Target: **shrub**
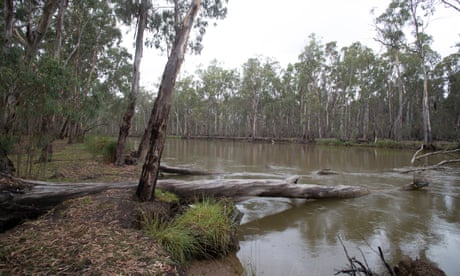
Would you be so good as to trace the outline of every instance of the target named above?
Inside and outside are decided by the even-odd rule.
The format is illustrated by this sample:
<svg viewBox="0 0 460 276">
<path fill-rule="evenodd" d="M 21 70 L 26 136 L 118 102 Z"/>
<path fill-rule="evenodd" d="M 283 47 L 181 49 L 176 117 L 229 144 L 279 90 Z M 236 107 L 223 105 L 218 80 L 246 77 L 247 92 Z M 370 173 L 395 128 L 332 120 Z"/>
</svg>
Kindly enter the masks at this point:
<svg viewBox="0 0 460 276">
<path fill-rule="evenodd" d="M 108 163 L 114 163 L 116 160 L 117 142 L 118 141 L 109 141 L 108 143 L 104 145 L 102 154 L 103 156 L 103 160 Z"/>
<path fill-rule="evenodd" d="M 84 145 L 86 150 L 92 154 L 93 158 L 96 158 L 97 156 L 101 156 L 105 162 L 113 163 L 116 159 L 116 153 L 117 143 L 114 139 L 110 137 L 100 136 L 90 136 L 85 139 Z"/>
</svg>

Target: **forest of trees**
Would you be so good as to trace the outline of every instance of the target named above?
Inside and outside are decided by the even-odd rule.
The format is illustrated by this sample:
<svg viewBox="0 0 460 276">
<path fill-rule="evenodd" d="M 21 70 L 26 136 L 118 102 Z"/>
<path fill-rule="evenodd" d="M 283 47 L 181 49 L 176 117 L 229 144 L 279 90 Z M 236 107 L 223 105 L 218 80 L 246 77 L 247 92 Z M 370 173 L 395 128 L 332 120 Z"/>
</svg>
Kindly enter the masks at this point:
<svg viewBox="0 0 460 276">
<path fill-rule="evenodd" d="M 216 61 L 192 75 L 182 74 L 176 85 L 168 128 L 170 134 L 184 136 L 213 136 L 291 138 L 307 141 L 323 138 L 375 140 L 375 138 L 400 140 L 415 139 L 430 143 L 432 139 L 459 140 L 460 134 L 460 51 L 443 58 L 432 49 L 430 34 L 424 32 L 430 14 L 436 13 L 436 7 L 449 4 L 458 11 L 458 1 L 412 0 L 392 0 L 383 14 L 375 15 L 375 37 L 386 50 L 379 54 L 359 42 L 340 49 L 335 41 L 324 43 L 313 33 L 297 60 L 282 69 L 278 61 L 263 57 L 250 58 L 239 68 L 232 69 L 224 68 Z M 47 148 L 54 139 L 67 138 L 70 142 L 81 141 L 88 132 L 116 136 L 124 128 L 131 135 L 142 136 L 147 126 L 156 92 L 138 86 L 138 70 L 143 46 L 154 47 L 165 54 L 169 54 L 190 1 L 179 0 L 157 1 L 137 1 L 5 0 L 0 2 L 1 55 L 0 64 L 0 148 L 8 154 L 13 151 L 31 160 L 40 155 L 46 160 Z M 199 53 L 203 36 L 209 23 L 225 18 L 227 1 L 209 0 L 202 2 L 189 43 L 189 52 Z M 132 40 L 136 45 L 136 59 L 120 44 L 127 26 L 134 27 L 138 36 Z M 160 77 L 140 75 L 141 78 Z"/>
<path fill-rule="evenodd" d="M 433 139 L 455 141 L 460 139 L 460 44 L 457 44 L 457 52 L 443 58 L 430 47 L 432 40 L 429 34 L 423 32 L 428 24 L 430 15 L 436 12 L 436 5 L 452 5 L 458 9 L 454 1 L 391 1 L 385 12 L 375 17 L 375 38 L 385 50 L 380 54 L 358 41 L 340 49 L 335 41 L 324 43 L 314 34 L 310 34 L 308 43 L 295 61 L 284 68 L 275 60 L 264 57 L 249 58 L 240 68 L 231 70 L 223 68 L 216 61 L 192 75 L 184 76 L 177 85 L 173 112 L 170 117 L 170 133 L 182 136 L 224 136 L 286 138 L 296 138 L 303 141 L 310 141 L 320 138 L 333 138 L 347 140 L 373 141 L 377 139 L 408 140 L 420 140 L 429 145 Z"/>
</svg>

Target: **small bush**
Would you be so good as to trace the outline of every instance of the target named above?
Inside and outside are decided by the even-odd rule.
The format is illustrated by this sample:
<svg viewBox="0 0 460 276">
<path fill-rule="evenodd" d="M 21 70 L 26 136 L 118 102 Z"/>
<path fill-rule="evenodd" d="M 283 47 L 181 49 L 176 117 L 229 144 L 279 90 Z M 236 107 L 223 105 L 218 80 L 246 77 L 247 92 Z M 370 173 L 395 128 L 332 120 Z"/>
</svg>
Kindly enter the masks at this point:
<svg viewBox="0 0 460 276">
<path fill-rule="evenodd" d="M 111 141 L 104 145 L 102 154 L 103 156 L 103 160 L 108 163 L 114 163 L 116 160 L 117 142 L 115 141 Z"/>
<path fill-rule="evenodd" d="M 86 150 L 92 154 L 93 158 L 96 158 L 97 156 L 101 156 L 105 162 L 109 162 L 113 163 L 116 159 L 116 151 L 117 143 L 114 139 L 110 137 L 98 136 L 90 136 L 86 138 L 84 144 Z"/>
</svg>

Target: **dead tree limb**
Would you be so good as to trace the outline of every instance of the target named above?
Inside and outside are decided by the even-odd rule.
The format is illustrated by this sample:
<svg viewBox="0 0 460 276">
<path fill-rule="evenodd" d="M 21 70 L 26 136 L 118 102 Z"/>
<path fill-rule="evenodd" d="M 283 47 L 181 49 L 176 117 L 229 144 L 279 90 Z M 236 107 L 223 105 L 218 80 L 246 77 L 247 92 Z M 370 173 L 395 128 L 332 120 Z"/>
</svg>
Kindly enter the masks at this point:
<svg viewBox="0 0 460 276">
<path fill-rule="evenodd" d="M 420 149 L 417 150 L 414 154 L 411 159 L 411 165 L 413 165 L 416 159 L 418 154 L 422 151 L 424 150 L 424 145 L 422 144 L 420 148 Z"/>
</svg>

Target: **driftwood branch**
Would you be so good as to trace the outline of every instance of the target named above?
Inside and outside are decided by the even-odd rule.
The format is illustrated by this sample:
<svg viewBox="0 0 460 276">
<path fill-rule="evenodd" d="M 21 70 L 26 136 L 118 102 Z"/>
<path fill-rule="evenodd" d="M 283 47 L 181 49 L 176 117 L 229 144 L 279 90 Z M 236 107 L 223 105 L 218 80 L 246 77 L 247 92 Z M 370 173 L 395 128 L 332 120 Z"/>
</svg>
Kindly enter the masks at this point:
<svg viewBox="0 0 460 276">
<path fill-rule="evenodd" d="M 411 165 L 413 165 L 416 159 L 418 154 L 424 150 L 424 145 L 422 144 L 420 148 L 420 149 L 417 150 L 414 154 L 411 159 Z"/>
<path fill-rule="evenodd" d="M 421 155 L 416 157 L 415 160 L 417 160 L 434 155 L 445 154 L 449 154 L 453 153 L 460 152 L 460 149 L 455 149 L 453 150 L 447 150 L 431 152 Z"/>
<path fill-rule="evenodd" d="M 449 160 L 445 160 L 441 161 L 438 163 L 433 165 L 421 167 L 415 167 L 405 170 L 396 170 L 399 171 L 401 173 L 408 173 L 421 171 L 430 170 L 443 169 L 441 168 L 445 168 L 441 166 L 452 163 L 460 163 L 460 159 L 453 159 Z"/>
</svg>

